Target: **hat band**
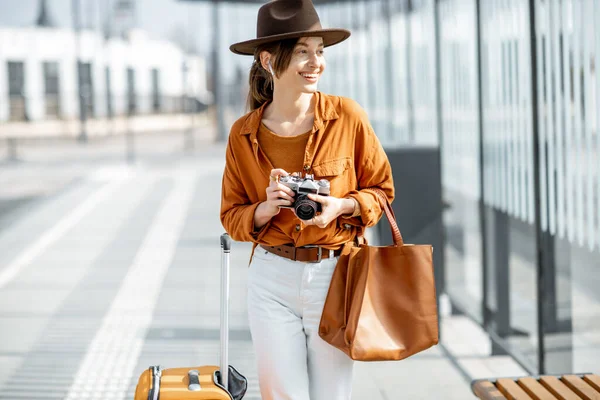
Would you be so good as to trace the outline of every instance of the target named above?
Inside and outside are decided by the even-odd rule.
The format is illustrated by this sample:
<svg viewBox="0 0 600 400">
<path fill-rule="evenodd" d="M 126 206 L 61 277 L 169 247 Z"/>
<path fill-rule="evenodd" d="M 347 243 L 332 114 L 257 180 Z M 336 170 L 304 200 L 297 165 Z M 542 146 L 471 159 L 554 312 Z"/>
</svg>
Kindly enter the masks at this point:
<svg viewBox="0 0 600 400">
<path fill-rule="evenodd" d="M 297 32 L 314 31 L 322 30 L 322 24 L 318 21 L 310 26 L 297 29 L 290 31 L 289 26 L 283 27 L 282 31 L 277 31 L 261 32 L 257 39 L 261 39 L 266 38 L 273 36 L 279 35 L 283 35 Z"/>
</svg>

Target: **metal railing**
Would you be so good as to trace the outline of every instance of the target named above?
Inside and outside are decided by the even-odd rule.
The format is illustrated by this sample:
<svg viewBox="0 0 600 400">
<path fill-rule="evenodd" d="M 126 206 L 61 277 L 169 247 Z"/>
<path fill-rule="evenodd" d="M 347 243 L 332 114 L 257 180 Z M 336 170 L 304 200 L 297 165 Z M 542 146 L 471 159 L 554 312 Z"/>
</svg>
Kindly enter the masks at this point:
<svg viewBox="0 0 600 400">
<path fill-rule="evenodd" d="M 95 93 L 82 96 L 84 107 L 80 111 L 80 103 L 77 97 L 77 93 L 67 93 L 55 94 L 35 93 L 37 94 L 0 95 L 0 124 L 11 122 L 25 122 L 42 121 L 50 119 L 63 119 L 80 118 L 80 113 L 85 111 L 85 118 L 107 118 L 122 116 L 155 115 L 190 113 L 196 113 L 206 111 L 209 106 L 207 102 L 192 96 L 172 95 L 139 94 L 131 95 L 126 94 L 109 96 L 105 93 Z"/>
</svg>

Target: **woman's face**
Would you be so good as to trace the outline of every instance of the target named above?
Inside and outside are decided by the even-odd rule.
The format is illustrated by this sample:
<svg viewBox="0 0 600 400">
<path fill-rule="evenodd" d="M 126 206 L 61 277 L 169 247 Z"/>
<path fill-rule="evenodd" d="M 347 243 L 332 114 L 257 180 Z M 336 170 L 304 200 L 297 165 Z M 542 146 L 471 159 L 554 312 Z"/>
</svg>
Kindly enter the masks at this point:
<svg viewBox="0 0 600 400">
<path fill-rule="evenodd" d="M 300 38 L 294 49 L 289 66 L 275 81 L 276 85 L 280 86 L 286 90 L 291 90 L 303 93 L 313 93 L 317 91 L 317 87 L 320 77 L 324 71 L 326 63 L 324 58 L 323 41 L 322 37 L 305 37 Z"/>
</svg>

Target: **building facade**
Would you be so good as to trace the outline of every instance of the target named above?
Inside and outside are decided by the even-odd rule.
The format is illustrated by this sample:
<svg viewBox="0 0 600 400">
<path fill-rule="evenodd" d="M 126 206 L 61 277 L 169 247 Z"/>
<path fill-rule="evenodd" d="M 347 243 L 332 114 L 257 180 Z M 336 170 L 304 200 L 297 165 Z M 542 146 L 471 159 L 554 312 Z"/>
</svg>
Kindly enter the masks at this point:
<svg viewBox="0 0 600 400">
<path fill-rule="evenodd" d="M 69 121 L 80 118 L 80 106 L 84 108 L 86 119 L 102 119 L 127 115 L 148 115 L 181 112 L 196 109 L 209 103 L 211 98 L 206 87 L 206 66 L 203 58 L 186 54 L 172 42 L 150 39 L 144 31 L 132 30 L 126 39 L 114 37 L 107 39 L 92 30 L 85 30 L 78 34 L 71 30 L 40 27 L 25 28 L 0 28 L 0 122 L 31 122 L 53 120 Z"/>
</svg>

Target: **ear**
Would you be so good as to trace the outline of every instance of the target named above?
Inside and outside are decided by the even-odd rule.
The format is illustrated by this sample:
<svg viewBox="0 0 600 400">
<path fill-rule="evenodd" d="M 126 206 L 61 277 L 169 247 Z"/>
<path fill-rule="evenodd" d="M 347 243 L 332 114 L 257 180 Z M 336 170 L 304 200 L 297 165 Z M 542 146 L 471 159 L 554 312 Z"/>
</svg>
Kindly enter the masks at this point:
<svg viewBox="0 0 600 400">
<path fill-rule="evenodd" d="M 269 72 L 269 60 L 271 59 L 271 55 L 270 53 L 266 51 L 262 51 L 260 54 L 260 61 L 262 68 Z"/>
</svg>

